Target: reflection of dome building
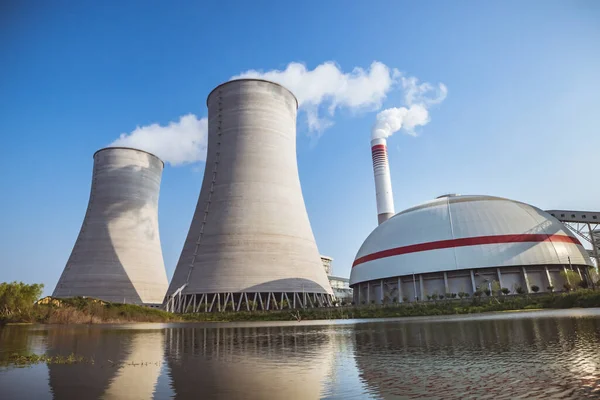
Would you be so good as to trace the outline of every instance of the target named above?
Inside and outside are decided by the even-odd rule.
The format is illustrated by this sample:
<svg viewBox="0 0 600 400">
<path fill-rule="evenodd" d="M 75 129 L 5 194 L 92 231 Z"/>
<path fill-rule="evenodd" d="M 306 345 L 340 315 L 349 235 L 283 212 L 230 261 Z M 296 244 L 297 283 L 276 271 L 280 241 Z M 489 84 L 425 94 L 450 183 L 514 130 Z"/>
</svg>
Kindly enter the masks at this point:
<svg viewBox="0 0 600 400">
<path fill-rule="evenodd" d="M 577 238 L 559 221 L 540 209 L 520 202 L 489 196 L 466 196 L 448 195 L 403 211 L 380 225 L 371 233 L 360 248 L 353 265 L 350 282 L 354 289 L 354 300 L 360 302 L 374 302 L 422 299 L 428 295 L 464 292 L 472 293 L 483 285 L 487 287 L 493 281 L 513 292 L 520 288 L 528 292 L 534 284 L 544 291 L 551 285 L 560 291 L 565 283 L 560 271 L 573 268 L 584 279 L 588 279 L 588 267 L 594 265 Z"/>
<path fill-rule="evenodd" d="M 354 341 L 354 357 L 360 378 L 374 399 L 408 399 L 425 398 L 429 399 L 496 398 L 551 398 L 554 394 L 569 390 L 572 398 L 590 398 L 592 390 L 596 388 L 597 376 L 592 375 L 589 387 L 578 380 L 569 381 L 572 376 L 589 376 L 589 371 L 595 371 L 597 363 L 594 350 L 598 344 L 597 332 L 600 327 L 597 319 L 564 317 L 545 318 L 531 314 L 515 316 L 499 314 L 475 319 L 471 316 L 440 318 L 396 321 L 370 322 L 356 325 L 352 333 Z M 577 340 L 583 335 L 590 335 L 590 340 Z M 517 359 L 529 362 L 514 363 Z M 502 371 L 496 372 L 499 365 Z"/>
</svg>

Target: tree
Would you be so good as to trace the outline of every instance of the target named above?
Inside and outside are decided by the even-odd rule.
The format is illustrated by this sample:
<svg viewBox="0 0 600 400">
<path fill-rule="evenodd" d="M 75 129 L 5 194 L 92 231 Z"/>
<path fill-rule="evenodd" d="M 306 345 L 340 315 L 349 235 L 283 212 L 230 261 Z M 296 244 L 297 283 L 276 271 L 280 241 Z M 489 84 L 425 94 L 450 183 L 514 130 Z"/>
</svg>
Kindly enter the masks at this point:
<svg viewBox="0 0 600 400">
<path fill-rule="evenodd" d="M 515 292 L 518 294 L 524 294 L 525 292 L 525 290 L 520 286 L 516 286 L 515 288 Z"/>
<path fill-rule="evenodd" d="M 499 294 L 501 290 L 501 286 L 499 282 L 495 280 L 494 279 L 491 283 L 491 289 L 492 293 L 496 293 Z"/>
<path fill-rule="evenodd" d="M 561 277 L 562 277 L 565 282 L 566 283 L 562 286 L 568 291 L 573 289 L 571 288 L 577 287 L 581 281 L 582 280 L 578 273 L 572 270 L 567 269 L 560 272 Z"/>
<path fill-rule="evenodd" d="M 479 290 L 476 290 L 473 294 L 474 296 L 478 298 L 482 296 L 483 292 Z"/>
<path fill-rule="evenodd" d="M 482 292 L 486 293 L 484 294 L 489 297 L 491 295 L 492 291 L 490 289 L 486 289 Z"/>
<path fill-rule="evenodd" d="M 508 295 L 510 293 L 510 289 L 506 288 L 502 288 L 501 291 L 504 295 Z"/>
<path fill-rule="evenodd" d="M 44 285 L 42 284 L 27 284 L 17 281 L 10 283 L 0 283 L 0 316 L 10 316 L 14 314 L 27 313 L 30 311 L 34 304 L 40 297 L 42 293 Z"/>
<path fill-rule="evenodd" d="M 533 285 L 532 284 L 531 289 L 534 293 L 538 293 L 540 289 L 539 286 L 535 285 Z"/>
</svg>

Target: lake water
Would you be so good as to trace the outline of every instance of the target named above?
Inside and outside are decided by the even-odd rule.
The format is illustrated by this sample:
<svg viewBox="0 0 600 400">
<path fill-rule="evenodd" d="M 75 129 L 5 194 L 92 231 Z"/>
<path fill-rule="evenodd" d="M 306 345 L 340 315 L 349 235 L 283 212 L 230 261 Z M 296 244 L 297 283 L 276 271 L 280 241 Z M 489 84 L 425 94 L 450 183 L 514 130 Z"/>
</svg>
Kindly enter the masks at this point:
<svg viewBox="0 0 600 400">
<path fill-rule="evenodd" d="M 426 318 L 308 322 L 212 324 L 143 324 L 100 326 L 15 326 L 0 328 L 0 360 L 12 353 L 77 354 L 95 362 L 91 364 L 50 365 L 41 364 L 25 367 L 0 367 L 0 399 L 161 399 L 165 398 L 198 399 L 462 399 L 573 399 L 600 398 L 600 309 L 504 313 L 487 315 Z"/>
</svg>

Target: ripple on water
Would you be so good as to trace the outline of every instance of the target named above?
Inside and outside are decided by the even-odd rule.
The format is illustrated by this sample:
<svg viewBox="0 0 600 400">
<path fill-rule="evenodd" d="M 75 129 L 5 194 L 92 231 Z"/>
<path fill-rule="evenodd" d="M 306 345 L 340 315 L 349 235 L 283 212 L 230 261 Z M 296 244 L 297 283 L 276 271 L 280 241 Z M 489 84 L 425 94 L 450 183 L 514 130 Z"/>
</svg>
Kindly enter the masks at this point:
<svg viewBox="0 0 600 400">
<path fill-rule="evenodd" d="M 123 398 L 298 399 L 324 398 L 331 399 L 566 399 L 600 398 L 600 310 L 569 310 L 567 311 L 397 320 L 291 324 L 259 326 L 255 324 L 134 325 L 127 327 L 8 327 L 0 330 L 0 359 L 11 352 L 46 352 L 53 355 L 74 353 L 95 360 L 94 365 L 41 365 L 17 370 L 13 368 L 0 369 L 0 383 L 4 393 L 19 394 L 18 398 L 46 398 L 77 399 L 85 392 L 87 398 Z"/>
</svg>

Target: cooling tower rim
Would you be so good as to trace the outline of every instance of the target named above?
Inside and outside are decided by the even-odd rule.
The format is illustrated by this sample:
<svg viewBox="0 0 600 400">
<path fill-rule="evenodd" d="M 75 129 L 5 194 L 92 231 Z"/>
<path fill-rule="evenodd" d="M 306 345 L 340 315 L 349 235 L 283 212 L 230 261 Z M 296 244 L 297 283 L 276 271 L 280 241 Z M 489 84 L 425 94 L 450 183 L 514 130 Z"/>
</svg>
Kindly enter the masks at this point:
<svg viewBox="0 0 600 400">
<path fill-rule="evenodd" d="M 102 148 L 98 150 L 93 154 L 93 158 L 95 158 L 96 154 L 103 151 L 108 150 L 116 149 L 127 150 L 131 150 L 148 154 L 148 155 L 152 156 L 160 161 L 164 167 L 165 164 L 163 160 L 154 154 L 147 151 L 135 148 L 130 147 L 116 146 L 112 147 L 108 147 Z"/>
<path fill-rule="evenodd" d="M 280 87 L 284 89 L 291 94 L 294 99 L 296 103 L 296 109 L 298 109 L 299 104 L 296 96 L 291 90 L 284 86 L 278 83 L 264 79 L 254 78 L 242 78 L 240 79 L 236 79 L 221 83 L 217 86 L 208 94 L 206 102 L 208 107 L 208 102 L 211 95 L 218 89 L 228 84 L 235 82 L 251 81 L 264 82 L 272 84 Z"/>
</svg>

